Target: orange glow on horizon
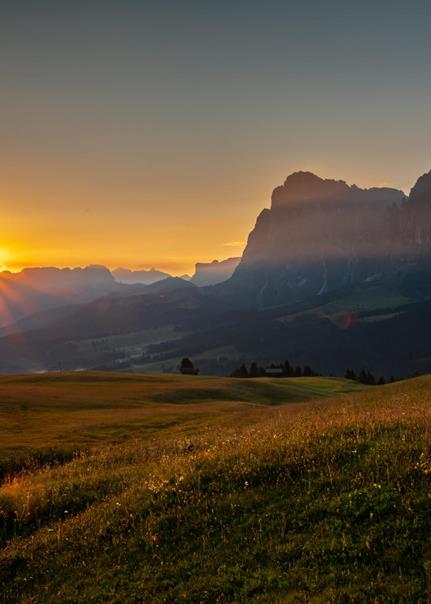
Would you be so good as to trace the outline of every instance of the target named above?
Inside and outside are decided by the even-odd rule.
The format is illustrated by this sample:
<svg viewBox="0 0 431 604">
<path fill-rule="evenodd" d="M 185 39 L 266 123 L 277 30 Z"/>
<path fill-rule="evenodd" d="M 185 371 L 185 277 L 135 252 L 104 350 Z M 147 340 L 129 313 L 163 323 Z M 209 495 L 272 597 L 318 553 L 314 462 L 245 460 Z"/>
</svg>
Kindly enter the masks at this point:
<svg viewBox="0 0 431 604">
<path fill-rule="evenodd" d="M 8 249 L 3 247 L 0 247 L 0 269 L 3 270 L 7 269 L 7 262 L 10 258 L 10 253 Z"/>
<path fill-rule="evenodd" d="M 199 218 L 198 225 L 188 221 L 178 222 L 174 225 L 160 224 L 158 218 L 143 224 L 128 217 L 115 229 L 112 223 L 115 217 L 107 216 L 102 229 L 100 224 L 83 224 L 72 212 L 70 221 L 49 219 L 47 215 L 35 217 L 29 211 L 19 217 L 15 212 L 7 213 L 0 236 L 0 271 L 18 272 L 29 267 L 48 267 L 69 268 L 102 265 L 111 270 L 121 267 L 132 270 L 149 270 L 153 268 L 177 276 L 194 273 L 196 263 L 224 259 L 242 254 L 247 236 L 254 222 L 239 224 L 235 219 L 226 224 L 223 218 Z"/>
<path fill-rule="evenodd" d="M 192 275 L 195 270 L 195 263 L 200 262 L 211 262 L 216 259 L 220 261 L 233 256 L 241 256 L 244 246 L 243 242 L 238 242 L 238 246 L 229 245 L 211 254 L 196 254 L 196 257 L 170 257 L 154 258 L 147 261 L 137 262 L 135 257 L 120 257 L 114 260 L 88 254 L 83 258 L 71 254 L 70 262 L 60 256 L 56 259 L 54 255 L 48 257 L 36 256 L 24 252 L 11 253 L 8 249 L 0 247 L 0 271 L 8 271 L 12 273 L 18 273 L 27 268 L 38 267 L 47 267 L 70 268 L 85 267 L 91 265 L 97 265 L 106 266 L 110 271 L 120 267 L 131 270 L 149 270 L 153 269 L 168 273 L 174 276 L 180 276 L 185 274 Z"/>
</svg>

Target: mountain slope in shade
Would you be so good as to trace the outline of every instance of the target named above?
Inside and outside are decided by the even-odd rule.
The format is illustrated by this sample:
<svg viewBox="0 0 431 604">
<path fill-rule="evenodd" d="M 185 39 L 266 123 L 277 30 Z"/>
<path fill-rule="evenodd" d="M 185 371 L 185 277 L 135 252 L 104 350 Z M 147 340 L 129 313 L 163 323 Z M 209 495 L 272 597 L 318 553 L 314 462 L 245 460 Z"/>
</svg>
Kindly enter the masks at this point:
<svg viewBox="0 0 431 604">
<path fill-rule="evenodd" d="M 198 286 L 208 286 L 220 283 L 230 278 L 240 262 L 241 258 L 239 257 L 233 257 L 222 261 L 215 260 L 209 263 L 196 263 L 195 268 L 195 272 L 191 279 L 191 282 Z"/>
<path fill-rule="evenodd" d="M 430 175 L 421 178 L 408 200 L 401 191 L 385 188 L 361 189 L 355 185 L 351 186 L 342 181 L 325 180 L 306 172 L 299 172 L 288 177 L 283 185 L 273 191 L 271 208 L 262 211 L 250 236 L 240 264 L 230 280 L 218 286 L 218 294 L 230 298 L 232 302 L 260 307 L 286 303 L 329 292 L 354 284 L 390 278 L 396 273 L 426 266 L 431 252 L 429 223 L 431 216 L 428 203 L 417 201 L 428 197 Z"/>
<path fill-rule="evenodd" d="M 111 294 L 85 304 L 53 313 L 52 321 L 46 321 L 44 316 L 33 316 L 23 325 L 31 328 L 27 331 L 20 329 L 21 323 L 15 324 L 17 330 L 0 338 L 0 373 L 10 373 L 59 369 L 59 366 L 72 369 L 94 366 L 113 362 L 115 355 L 115 348 L 92 342 L 96 338 L 107 338 L 118 335 L 131 334 L 148 330 L 154 332 L 169 327 L 174 332 L 192 332 L 208 324 L 214 325 L 221 312 L 219 302 L 210 299 L 197 287 L 179 278 L 170 278 L 146 287 L 142 293 Z M 88 340 L 88 345 L 81 345 L 84 340 Z M 158 333 L 155 341 L 160 341 Z M 224 319 L 220 319 L 220 323 L 224 324 Z"/>
<path fill-rule="evenodd" d="M 195 289 L 196 286 L 189 281 L 180 277 L 167 277 L 152 284 L 147 286 L 145 289 L 145 294 L 161 294 L 178 290 L 184 289 L 188 289 L 190 290 Z"/>
<path fill-rule="evenodd" d="M 147 270 L 132 270 L 124 268 L 118 268 L 112 271 L 112 274 L 116 281 L 126 284 L 140 284 L 149 285 L 171 276 L 169 274 L 158 270 L 154 268 Z"/>
<path fill-rule="evenodd" d="M 18 333 L 23 333 L 28 331 L 37 330 L 49 329 L 61 320 L 66 318 L 74 313 L 80 306 L 76 304 L 70 305 L 63 305 L 59 307 L 51 308 L 27 315 L 20 319 L 3 327 L 0 327 L 0 337 L 11 334 Z"/>
</svg>

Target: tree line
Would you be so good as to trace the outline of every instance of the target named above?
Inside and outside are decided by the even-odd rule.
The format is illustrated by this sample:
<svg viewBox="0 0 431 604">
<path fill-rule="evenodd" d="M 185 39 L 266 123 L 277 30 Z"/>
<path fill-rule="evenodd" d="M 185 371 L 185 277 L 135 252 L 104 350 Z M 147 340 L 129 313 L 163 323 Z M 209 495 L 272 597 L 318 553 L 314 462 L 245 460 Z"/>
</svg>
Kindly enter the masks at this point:
<svg viewBox="0 0 431 604">
<path fill-rule="evenodd" d="M 344 378 L 363 384 L 368 385 L 383 385 L 387 382 L 384 376 L 377 378 L 368 370 L 362 369 L 358 374 L 352 369 L 348 368 L 345 373 Z M 395 380 L 393 376 L 388 380 L 393 383 Z"/>
<path fill-rule="evenodd" d="M 369 385 L 383 385 L 387 383 L 392 383 L 397 381 L 401 381 L 409 378 L 396 378 L 392 375 L 387 381 L 383 375 L 377 378 L 368 370 L 362 369 L 358 374 L 352 369 L 348 368 L 345 373 L 344 377 L 351 380 L 362 384 Z M 419 377 L 421 373 L 416 372 L 409 376 L 410 378 Z"/>
</svg>

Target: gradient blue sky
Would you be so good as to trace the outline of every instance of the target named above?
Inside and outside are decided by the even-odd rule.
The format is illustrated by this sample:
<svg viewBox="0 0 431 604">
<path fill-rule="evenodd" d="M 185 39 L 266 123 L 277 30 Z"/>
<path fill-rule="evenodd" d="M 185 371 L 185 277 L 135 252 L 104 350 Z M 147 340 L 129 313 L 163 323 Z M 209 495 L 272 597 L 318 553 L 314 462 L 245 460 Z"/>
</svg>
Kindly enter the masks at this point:
<svg viewBox="0 0 431 604">
<path fill-rule="evenodd" d="M 179 273 L 191 270 L 194 261 L 238 255 L 259 211 L 269 204 L 271 190 L 294 170 L 305 169 L 365 186 L 384 184 L 408 190 L 420 174 L 431 169 L 431 39 L 429 32 L 431 5 L 426 2 L 280 2 L 130 1 L 14 1 L 0 0 L 0 263 L 14 268 L 31 264 L 81 265 L 92 262 L 135 267 L 154 265 Z"/>
</svg>

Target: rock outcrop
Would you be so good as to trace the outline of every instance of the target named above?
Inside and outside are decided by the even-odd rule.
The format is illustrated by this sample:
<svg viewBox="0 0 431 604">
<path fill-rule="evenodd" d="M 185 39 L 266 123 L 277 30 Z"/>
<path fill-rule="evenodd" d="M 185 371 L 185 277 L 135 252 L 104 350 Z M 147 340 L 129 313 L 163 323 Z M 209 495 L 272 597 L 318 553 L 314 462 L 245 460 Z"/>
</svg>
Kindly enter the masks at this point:
<svg viewBox="0 0 431 604">
<path fill-rule="evenodd" d="M 283 185 L 276 188 L 272 195 L 271 208 L 262 211 L 250 236 L 240 264 L 229 281 L 219 286 L 218 292 L 240 303 L 261 307 L 287 303 L 330 292 L 353 284 L 388 278 L 403 271 L 422 270 L 431 257 L 431 173 L 420 178 L 407 199 L 402 191 L 388 188 L 362 189 L 338 180 L 326 180 L 308 172 L 298 172 L 289 176 Z"/>
<path fill-rule="evenodd" d="M 222 261 L 215 260 L 209 263 L 196 263 L 195 268 L 195 272 L 191 279 L 192 283 L 198 286 L 208 286 L 217 284 L 229 279 L 240 262 L 241 258 L 237 257 L 233 257 Z"/>
</svg>

